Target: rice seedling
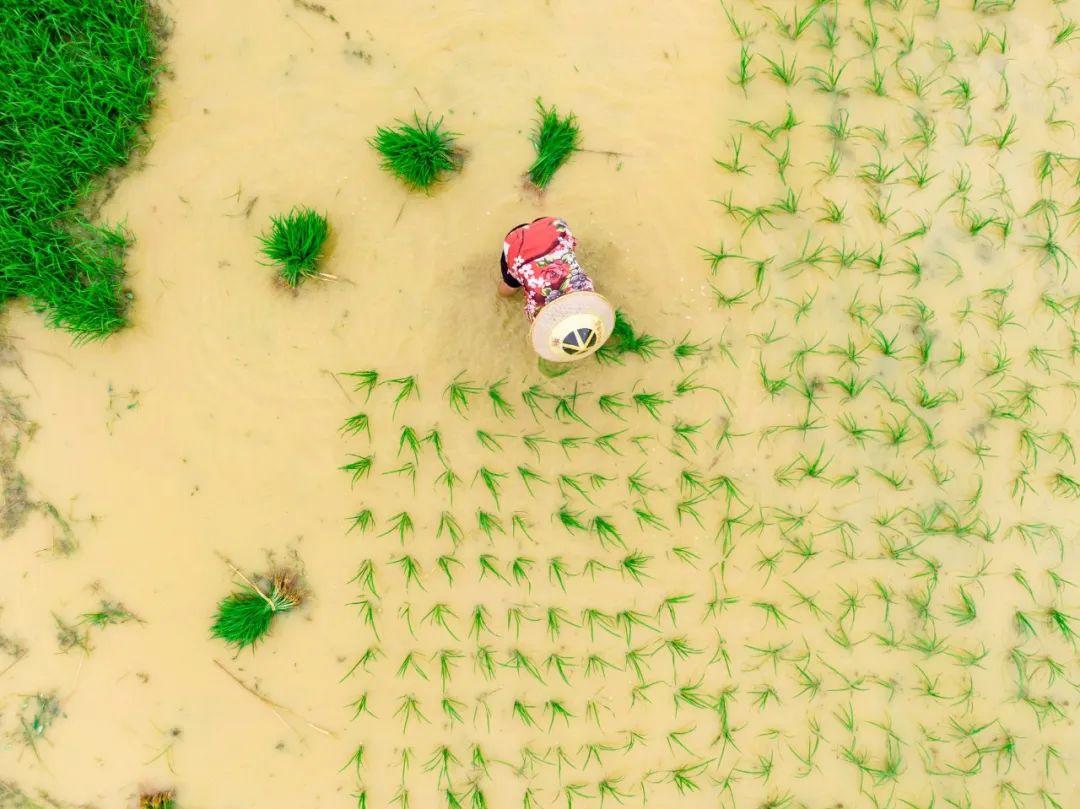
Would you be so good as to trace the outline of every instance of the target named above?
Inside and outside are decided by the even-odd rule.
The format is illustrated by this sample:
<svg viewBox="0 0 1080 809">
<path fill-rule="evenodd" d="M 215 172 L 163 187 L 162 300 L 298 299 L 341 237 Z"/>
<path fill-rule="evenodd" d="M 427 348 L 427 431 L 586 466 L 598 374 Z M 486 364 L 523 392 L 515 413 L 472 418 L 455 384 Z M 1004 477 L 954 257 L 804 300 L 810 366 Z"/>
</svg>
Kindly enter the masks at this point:
<svg viewBox="0 0 1080 809">
<path fill-rule="evenodd" d="M 224 641 L 241 651 L 248 647 L 254 647 L 269 631 L 276 616 L 296 608 L 302 601 L 303 593 L 297 574 L 287 569 L 280 569 L 253 581 L 245 579 L 243 588 L 228 595 L 219 602 L 211 628 L 211 635 Z"/>
<path fill-rule="evenodd" d="M 659 408 L 664 405 L 671 403 L 657 392 L 643 392 L 632 394 L 632 398 L 636 408 L 640 410 L 645 410 L 654 420 L 659 421 Z"/>
<path fill-rule="evenodd" d="M 397 127 L 378 127 L 375 136 L 369 140 L 369 145 L 381 155 L 381 167 L 395 176 L 412 189 L 427 191 L 442 179 L 446 173 L 460 169 L 462 158 L 455 145 L 456 134 L 442 128 L 442 118 L 432 122 L 430 116 L 422 120 L 414 112 L 413 123 L 399 121 Z"/>
<path fill-rule="evenodd" d="M 279 278 L 294 290 L 306 279 L 320 275 L 318 268 L 322 258 L 325 244 L 329 234 L 329 226 L 325 216 L 308 207 L 295 207 L 286 214 L 272 216 L 269 231 L 259 236 L 261 251 L 270 263 L 277 266 Z"/>
<path fill-rule="evenodd" d="M 529 180 L 539 189 L 545 189 L 556 172 L 580 146 L 581 137 L 576 118 L 572 113 L 560 118 L 554 105 L 546 109 L 539 98 L 536 102 L 539 119 L 536 123 L 531 138 L 537 156 L 528 171 Z"/>
<path fill-rule="evenodd" d="M 480 388 L 466 379 L 462 379 L 463 371 L 453 378 L 443 391 L 451 407 L 460 415 L 467 415 L 471 402 L 471 397 L 480 392 Z"/>
<path fill-rule="evenodd" d="M 775 61 L 766 56 L 762 55 L 762 59 L 769 65 L 768 72 L 778 81 L 788 87 L 794 86 L 799 81 L 799 75 L 797 65 L 797 56 L 792 57 L 790 63 L 788 62 L 787 55 L 781 50 L 779 58 Z"/>
</svg>

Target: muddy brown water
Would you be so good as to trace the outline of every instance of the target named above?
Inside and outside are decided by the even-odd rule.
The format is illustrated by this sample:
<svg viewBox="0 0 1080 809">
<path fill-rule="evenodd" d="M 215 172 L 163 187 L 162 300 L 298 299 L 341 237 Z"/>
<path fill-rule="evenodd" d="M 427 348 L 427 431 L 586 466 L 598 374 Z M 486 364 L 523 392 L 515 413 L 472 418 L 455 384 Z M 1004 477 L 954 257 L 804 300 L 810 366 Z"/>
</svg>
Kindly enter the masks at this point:
<svg viewBox="0 0 1080 809">
<path fill-rule="evenodd" d="M 872 140 L 852 142 L 846 178 L 820 183 L 811 164 L 830 151 L 822 124 L 842 105 L 858 125 L 891 127 L 895 155 L 912 114 L 908 104 L 855 91 L 840 99 L 755 76 L 749 99 L 729 79 L 739 51 L 718 4 L 408 2 L 376 4 L 182 0 L 164 5 L 174 24 L 145 167 L 125 179 L 102 212 L 137 236 L 127 261 L 135 300 L 132 328 L 102 343 L 77 347 L 19 306 L 5 317 L 17 360 L 0 371 L 29 421 L 16 462 L 38 507 L 0 548 L 0 778 L 46 805 L 132 806 L 139 789 L 176 786 L 182 807 L 341 807 L 366 787 L 372 806 L 389 806 L 405 784 L 414 807 L 444 806 L 443 785 L 424 765 L 441 743 L 457 753 L 453 789 L 482 788 L 491 806 L 519 806 L 532 787 L 543 805 L 567 805 L 566 785 L 581 784 L 576 806 L 598 806 L 601 780 L 647 806 L 758 806 L 788 794 L 795 807 L 928 805 L 928 795 L 996 807 L 1006 780 L 1034 807 L 1043 788 L 1069 806 L 1077 793 L 1076 652 L 1037 617 L 1052 602 L 1077 615 L 1075 587 L 1057 594 L 1045 571 L 1076 581 L 1077 500 L 1054 495 L 1045 481 L 1050 471 L 1076 469 L 1066 454 L 1039 467 L 1037 489 L 1022 502 L 1009 494 L 1019 458 L 1014 428 L 985 419 L 985 403 L 1020 380 L 1040 385 L 1038 428 L 1079 438 L 1067 325 L 1038 307 L 1040 293 L 1077 294 L 1021 245 L 1035 226 L 1019 217 L 1009 245 L 969 238 L 944 214 L 922 242 L 926 282 L 864 272 L 775 272 L 804 245 L 798 222 L 747 232 L 715 203 L 731 189 L 750 207 L 777 196 L 767 156 L 733 119 L 780 121 L 789 100 L 803 120 L 787 183 L 850 206 L 845 226 L 815 226 L 833 245 L 878 243 L 857 167 L 873 158 Z M 1075 153 L 1073 132 L 1041 124 L 1052 103 L 1067 118 L 1078 68 L 1075 45 L 1049 50 L 1045 34 L 1075 2 L 984 18 L 949 3 L 934 21 L 917 16 L 921 65 L 935 66 L 931 42 L 955 38 L 960 70 L 980 88 L 971 115 L 982 132 L 1018 113 L 1018 145 L 997 156 L 953 144 L 948 98 L 926 108 L 942 116 L 934 164 L 944 173 L 930 202 L 898 186 L 896 234 L 936 209 L 955 164 L 967 161 L 982 192 L 1001 174 L 1021 212 L 1038 196 L 1031 161 L 1040 147 Z M 839 433 L 770 429 L 802 418 L 803 399 L 762 394 L 757 361 L 778 377 L 797 345 L 838 345 L 857 331 L 845 313 L 853 296 L 896 304 L 914 294 L 933 308 L 940 364 L 929 380 L 963 395 L 933 418 L 943 446 L 921 453 L 916 421 L 910 446 L 865 448 Z M 519 304 L 494 299 L 498 249 L 508 227 L 548 212 L 567 218 L 597 283 L 642 329 L 673 342 L 688 332 L 714 348 L 680 367 L 670 354 L 545 380 L 528 352 Z M 886 628 L 871 582 L 894 587 L 896 632 L 920 634 L 904 598 L 923 584 L 918 555 L 896 565 L 880 549 L 911 535 L 874 519 L 939 503 L 958 508 L 982 480 L 986 524 L 1002 526 L 994 538 L 935 539 L 920 552 L 941 567 L 936 623 L 952 650 L 987 648 L 986 664 L 967 669 L 870 640 Z M 214 604 L 236 581 L 222 555 L 249 573 L 279 562 L 302 567 L 311 597 L 255 650 L 237 656 L 207 635 Z M 468 152 L 464 171 L 428 196 L 409 192 L 380 170 L 365 138 L 413 109 L 444 118 Z M 256 237 L 270 216 L 301 202 L 327 212 L 333 229 L 325 280 L 289 294 L 257 260 Z M 490 680 L 475 667 L 466 622 L 478 602 L 492 610 L 493 647 L 534 656 L 605 654 L 620 670 L 543 683 L 503 664 Z M 542 199 L 523 187 L 536 96 L 577 114 L 588 146 L 562 169 Z M 1023 607 L 1039 620 L 1040 648 L 1066 668 L 1057 683 L 1034 686 L 1063 712 L 1037 723 L 1012 681 L 1013 611 Z M 712 497 L 678 522 L 678 473 L 688 467 L 735 478 L 747 511 L 727 559 L 717 522 L 743 509 Z M 422 449 L 416 486 L 396 475 L 400 426 L 439 427 L 462 483 L 452 503 L 435 479 L 441 468 L 429 445 Z M 660 628 L 623 643 L 621 630 L 591 638 L 579 627 L 552 641 L 543 618 L 556 605 L 577 624 L 583 608 L 639 610 Z M 724 243 L 750 256 L 778 255 L 764 295 L 718 310 L 710 282 L 729 296 L 753 285 L 745 269 L 711 275 L 699 249 Z M 880 766 L 891 727 L 904 754 L 901 773 L 867 789 L 851 765 L 839 716 L 850 706 L 860 719 L 859 743 Z M 971 752 L 948 734 L 948 719 L 991 726 L 976 746 L 1001 746 L 1005 727 L 1024 739 L 1013 770 L 993 753 L 965 780 L 923 770 L 972 765 Z M 507 474 L 499 514 L 523 513 L 533 535 L 484 539 L 471 515 L 494 504 L 472 475 L 482 464 Z M 733 687 L 739 749 L 716 747 L 717 710 L 673 709 L 672 687 L 700 683 L 711 699 Z M 496 420 L 481 393 L 467 420 L 450 410 L 442 389 L 460 371 L 482 386 L 503 378 L 516 415 Z M 557 528 L 550 518 L 565 500 L 619 524 L 629 549 L 604 548 Z M 860 642 L 844 650 L 793 600 L 787 584 L 819 592 L 832 615 L 853 587 L 861 607 L 839 626 Z M 577 391 L 589 428 L 531 416 L 517 394 L 535 381 L 558 393 Z M 593 471 L 614 479 L 586 501 L 551 484 L 530 499 L 513 472 L 522 463 L 552 477 Z M 422 395 L 393 410 L 391 385 L 367 399 L 336 372 L 364 368 L 418 377 Z M 88 632 L 87 647 L 62 650 L 57 630 L 107 600 L 122 603 L 138 620 Z M 775 470 L 822 446 L 833 478 L 859 467 L 860 485 L 782 484 Z M 413 516 L 425 590 L 402 581 L 395 538 L 374 539 L 402 509 Z M 447 545 L 434 528 L 448 508 L 468 527 L 461 578 L 449 586 L 434 564 Z M 646 497 L 669 527 L 658 535 L 636 526 L 624 478 L 643 465 L 662 489 Z M 357 616 L 355 568 L 369 557 L 380 565 L 379 641 Z M 517 437 L 537 430 L 549 437 L 619 431 L 619 454 L 544 445 L 536 456 Z M 881 431 L 893 410 L 879 392 L 850 406 L 833 390 L 819 404 L 822 424 L 851 411 Z M 631 406 L 622 421 L 596 410 L 597 393 L 664 391 L 661 421 Z M 483 553 L 536 560 L 530 588 L 475 574 Z M 34 694 L 55 695 L 60 713 L 31 749 L 19 737 Z M 888 389 L 908 392 L 913 364 L 867 353 L 866 370 Z M 758 174 L 732 180 L 712 162 L 740 132 Z M 621 666 L 627 646 L 648 646 L 652 696 L 629 699 L 637 679 Z M 610 570 L 585 574 L 590 558 L 613 564 L 634 549 L 651 557 L 644 584 Z M 1009 285 L 1019 325 L 996 332 L 985 290 Z M 981 25 L 1010 31 L 1009 59 L 968 53 Z M 802 568 L 787 550 L 773 575 L 760 560 L 810 534 L 823 550 Z M 985 383 L 983 361 L 999 345 L 1015 353 L 1012 381 Z M 371 479 L 352 489 L 338 466 L 369 450 L 379 463 Z M 976 623 L 958 626 L 945 609 L 965 585 L 980 604 Z M 804 650 L 826 686 L 815 699 L 800 691 L 793 664 Z M 1026 544 L 1006 531 L 1018 523 L 1055 525 L 1060 538 Z M 431 657 L 448 646 L 464 653 L 446 693 Z M 421 622 L 435 602 L 458 616 L 457 639 Z M 341 420 L 360 409 L 371 414 L 373 437 L 341 437 Z M 826 354 L 808 354 L 806 377 L 823 387 L 838 365 Z M 375 534 L 346 533 L 348 515 L 367 504 L 377 515 Z M 1046 376 L 1023 359 L 1042 340 L 1061 356 Z M 803 775 L 794 753 L 812 742 L 815 722 L 824 728 L 815 767 Z M 692 450 L 670 434 L 675 418 L 706 425 Z M 694 368 L 713 390 L 674 397 L 673 385 Z M 976 358 L 948 376 L 943 359 L 955 338 Z M 556 555 L 579 574 L 564 592 L 544 568 Z M 430 720 L 401 727 L 400 698 L 412 695 Z M 438 699 L 450 692 L 466 706 L 460 726 L 446 723 Z M 373 643 L 386 655 L 369 673 L 345 674 Z M 891 491 L 867 469 L 908 470 L 909 484 Z M 682 636 L 697 653 L 680 663 L 656 642 Z M 548 727 L 547 699 L 564 699 L 575 718 Z M 701 788 L 679 796 L 670 773 L 685 765 Z M 892 311 L 884 329 L 914 343 L 910 320 Z M 728 4 L 756 27 L 770 20 L 762 6 Z M 506 447 L 492 454 L 475 440 L 476 428 L 501 436 Z M 505 617 L 519 603 L 534 620 L 515 634 Z M 856 525 L 856 555 L 845 555 L 838 523 Z M 686 593 L 676 626 L 656 605 Z M 1019 568 L 1035 583 L 1031 606 L 1010 575 Z M 495 760 L 486 774 L 468 761 L 473 743 Z M 814 313 L 796 320 L 791 303 L 816 292 Z M 984 438 L 996 451 L 977 464 L 965 446 Z M 428 679 L 395 670 L 415 650 Z M 956 474 L 936 488 L 925 470 L 931 461 Z M 513 700 L 532 706 L 536 728 L 512 716 Z M 367 752 L 360 781 L 347 760 L 361 742 Z M 764 619 L 760 603 L 782 604 L 788 622 Z M 1000 69 L 1013 81 L 1004 114 L 998 98 Z M 756 34 L 763 54 L 786 45 L 773 33 Z M 562 747 L 581 770 L 558 770 L 553 747 Z M 366 691 L 373 711 L 354 720 L 351 704 Z M 806 526 L 784 524 L 778 512 L 813 514 Z M 521 750 L 533 749 L 550 763 L 523 767 Z M 752 707 L 770 682 L 782 701 Z M 764 757 L 776 759 L 771 779 L 753 775 Z M 948 697 L 935 702 L 920 691 L 931 681 Z M 954 316 L 968 301 L 976 311 L 970 324 Z M 1042 776 L 1047 746 L 1062 754 Z M 759 650 L 784 645 L 776 662 Z M 626 747 L 631 730 L 649 743 Z"/>
</svg>

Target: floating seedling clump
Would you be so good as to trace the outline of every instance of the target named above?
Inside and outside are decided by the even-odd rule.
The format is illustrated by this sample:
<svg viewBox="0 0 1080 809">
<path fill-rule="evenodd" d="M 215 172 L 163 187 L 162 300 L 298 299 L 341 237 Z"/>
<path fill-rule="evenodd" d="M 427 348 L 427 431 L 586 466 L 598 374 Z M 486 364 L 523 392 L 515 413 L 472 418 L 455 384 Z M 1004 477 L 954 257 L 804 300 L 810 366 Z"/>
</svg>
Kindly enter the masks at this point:
<svg viewBox="0 0 1080 809">
<path fill-rule="evenodd" d="M 539 98 L 536 103 L 539 117 L 531 138 L 536 151 L 536 157 L 528 172 L 529 179 L 539 189 L 545 189 L 556 172 L 580 146 L 580 132 L 576 118 L 572 113 L 560 118 L 556 107 L 545 108 Z"/>
<path fill-rule="evenodd" d="M 124 290 L 123 258 L 130 237 L 122 227 L 94 224 L 88 215 L 87 200 L 108 170 L 126 164 L 150 112 L 158 69 L 158 22 L 145 0 L 75 0 L 69 3 L 30 0 L 24 3 L 0 3 L 0 217 L 0 300 L 26 296 L 52 326 L 65 329 L 81 340 L 105 337 L 125 324 L 130 295 Z"/>
<path fill-rule="evenodd" d="M 399 122 L 398 127 L 379 127 L 370 144 L 382 157 L 381 166 L 412 188 L 427 191 L 448 172 L 459 169 L 461 161 L 460 153 L 455 146 L 456 134 L 443 128 L 441 118 L 433 122 L 429 117 L 422 120 L 414 114 L 414 123 Z"/>
<path fill-rule="evenodd" d="M 329 232 L 329 225 L 325 216 L 309 208 L 299 207 L 284 215 L 271 217 L 271 224 L 268 232 L 259 237 L 263 255 L 273 264 L 277 266 L 280 278 L 290 287 L 295 289 L 304 280 L 319 274 L 318 269 Z"/>
<path fill-rule="evenodd" d="M 245 580 L 243 588 L 228 595 L 220 601 L 211 628 L 212 636 L 223 640 L 241 650 L 252 647 L 268 633 L 276 617 L 297 607 L 302 602 L 303 592 L 296 573 L 288 570 L 279 570 L 266 577 L 258 577 L 252 581 Z"/>
</svg>

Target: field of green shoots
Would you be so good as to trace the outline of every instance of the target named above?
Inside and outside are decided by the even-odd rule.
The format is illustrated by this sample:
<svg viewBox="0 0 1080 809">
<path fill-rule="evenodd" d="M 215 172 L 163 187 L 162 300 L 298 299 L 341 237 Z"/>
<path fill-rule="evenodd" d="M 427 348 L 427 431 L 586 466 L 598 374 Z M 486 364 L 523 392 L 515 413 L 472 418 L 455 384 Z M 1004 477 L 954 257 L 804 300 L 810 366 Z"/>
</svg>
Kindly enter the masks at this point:
<svg viewBox="0 0 1080 809">
<path fill-rule="evenodd" d="M 361 408 L 342 427 L 343 485 L 351 485 L 357 508 L 348 519 L 356 642 L 340 674 L 355 694 L 340 765 L 354 777 L 358 807 L 651 807 L 947 809 L 1070 809 L 1080 793 L 1078 690 L 1080 466 L 1076 458 L 1079 339 L 1075 257 L 1080 209 L 1080 161 L 1075 124 L 1080 10 L 1074 2 L 982 0 L 757 4 L 728 0 L 727 30 L 715 45 L 731 55 L 729 73 L 700 80 L 734 83 L 744 98 L 701 162 L 715 174 L 715 230 L 701 235 L 703 300 L 684 333 L 652 334 L 646 309 L 594 365 L 558 378 L 486 379 L 450 368 L 442 379 L 416 376 L 403 364 L 349 373 Z"/>
</svg>

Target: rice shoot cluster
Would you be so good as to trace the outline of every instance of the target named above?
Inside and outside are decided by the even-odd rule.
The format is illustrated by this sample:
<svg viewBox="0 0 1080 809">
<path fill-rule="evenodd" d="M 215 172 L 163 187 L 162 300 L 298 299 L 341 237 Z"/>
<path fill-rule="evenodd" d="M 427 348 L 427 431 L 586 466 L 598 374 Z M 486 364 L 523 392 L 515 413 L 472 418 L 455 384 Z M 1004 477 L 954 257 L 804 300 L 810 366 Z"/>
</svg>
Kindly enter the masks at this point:
<svg viewBox="0 0 1080 809">
<path fill-rule="evenodd" d="M 398 127 L 380 127 L 369 143 L 382 157 L 381 166 L 404 182 L 410 188 L 427 191 L 442 178 L 445 173 L 457 169 L 460 161 L 454 147 L 454 141 L 457 135 L 442 128 L 442 118 L 432 122 L 429 116 L 422 120 L 414 113 L 414 123 L 399 122 Z"/>
<path fill-rule="evenodd" d="M 536 157 L 528 172 L 530 181 L 540 189 L 546 188 L 556 172 L 580 146 L 580 132 L 576 118 L 572 113 L 563 117 L 559 116 L 555 105 L 545 109 L 541 100 L 537 99 L 537 109 L 540 117 L 531 138 L 536 150 Z"/>
<path fill-rule="evenodd" d="M 260 236 L 264 256 L 277 266 L 279 276 L 286 284 L 294 289 L 307 278 L 317 275 L 325 243 L 329 234 L 329 225 L 325 216 L 307 207 L 299 207 L 282 216 L 272 216 L 269 232 Z"/>
</svg>

